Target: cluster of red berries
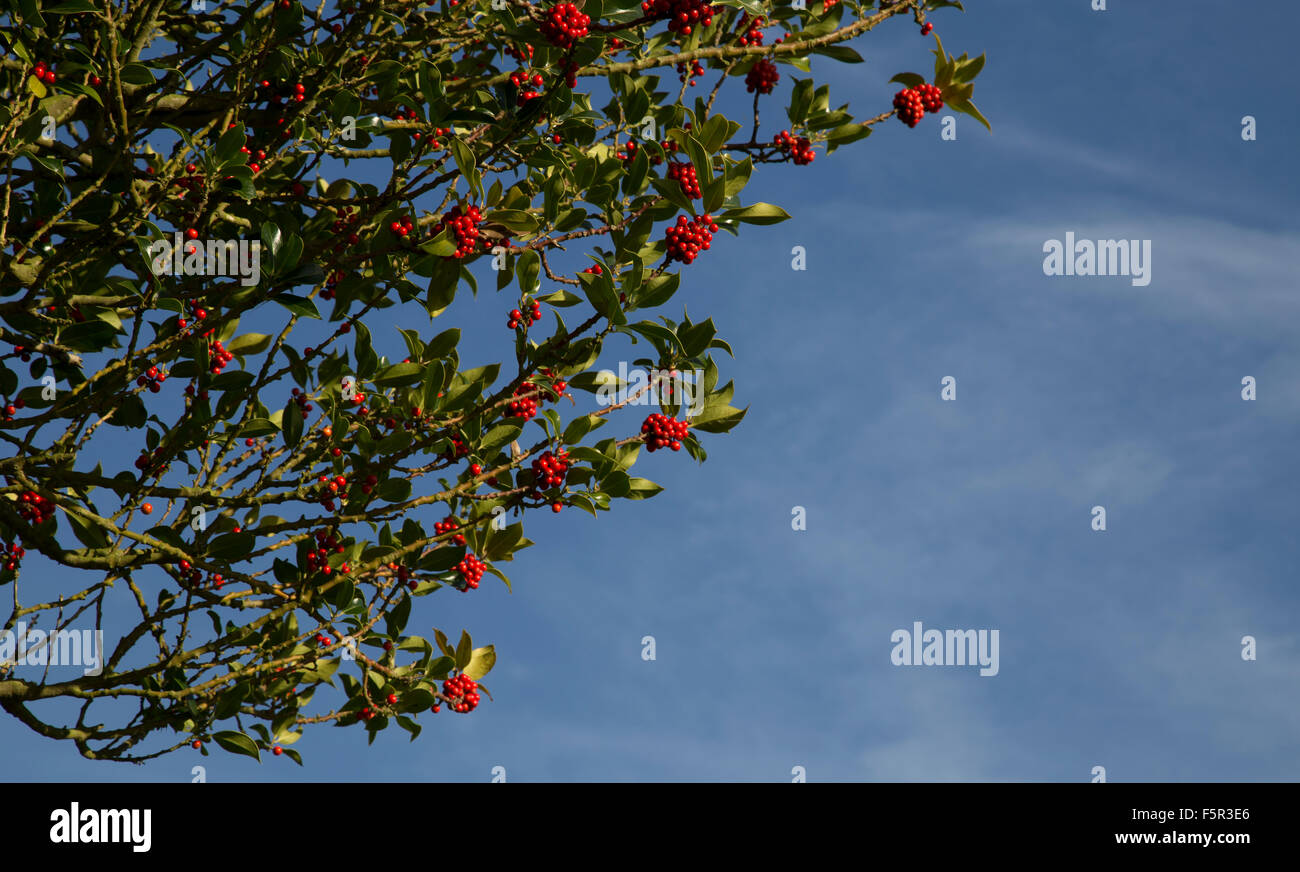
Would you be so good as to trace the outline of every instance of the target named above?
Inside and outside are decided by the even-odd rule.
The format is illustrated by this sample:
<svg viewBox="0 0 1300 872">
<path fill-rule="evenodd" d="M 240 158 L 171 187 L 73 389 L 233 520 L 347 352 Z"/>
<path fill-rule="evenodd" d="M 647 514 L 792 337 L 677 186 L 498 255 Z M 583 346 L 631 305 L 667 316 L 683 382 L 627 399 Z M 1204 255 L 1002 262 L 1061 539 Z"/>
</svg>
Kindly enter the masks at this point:
<svg viewBox="0 0 1300 872">
<path fill-rule="evenodd" d="M 378 476 L 374 474 L 370 474 L 365 477 L 360 488 L 363 494 L 370 494 L 378 484 Z M 333 451 L 338 452 L 341 450 L 336 447 Z M 336 453 L 334 456 L 338 456 Z"/>
<path fill-rule="evenodd" d="M 525 44 L 522 49 L 513 46 L 507 47 L 505 53 L 514 60 L 520 63 L 525 63 L 530 62 L 534 54 L 534 47 L 530 44 Z"/>
<path fill-rule="evenodd" d="M 551 389 L 555 395 L 554 399 L 558 400 L 564 393 L 567 387 L 567 383 L 564 379 L 556 379 L 554 370 L 548 367 L 540 367 L 539 372 L 547 378 L 552 380 L 552 384 Z M 582 272 L 591 272 L 598 275 L 602 272 L 600 265 L 596 264 Z"/>
<path fill-rule="evenodd" d="M 411 410 L 410 418 L 403 422 L 404 429 L 409 430 L 426 427 L 430 416 L 422 414 L 420 408 L 416 407 Z M 409 358 L 402 361 L 406 363 L 411 362 Z"/>
<path fill-rule="evenodd" d="M 134 465 L 137 469 L 141 470 L 142 474 L 163 464 L 164 452 L 162 448 L 159 448 L 153 452 L 143 451 L 134 463 Z"/>
<path fill-rule="evenodd" d="M 922 36 L 926 36 L 930 34 L 933 30 L 933 26 L 930 22 L 926 22 L 921 26 L 920 32 Z"/>
<path fill-rule="evenodd" d="M 429 139 L 428 144 L 434 148 L 443 148 L 444 146 L 440 138 L 432 138 L 435 137 L 445 137 L 451 132 L 449 128 L 440 127 L 434 129 L 433 136 Z M 422 138 L 422 133 L 417 131 L 412 134 L 414 139 L 418 141 Z M 412 112 L 406 120 L 415 120 Z"/>
<path fill-rule="evenodd" d="M 157 366 L 151 366 L 145 375 L 138 376 L 135 384 L 139 387 L 143 387 L 148 386 L 148 390 L 153 393 L 158 393 L 161 389 L 161 383 L 166 380 L 166 374 L 160 371 Z"/>
<path fill-rule="evenodd" d="M 774 145 L 791 157 L 796 165 L 806 165 L 812 163 L 815 158 L 815 152 L 812 147 L 811 142 L 806 136 L 795 137 L 787 130 L 782 130 L 775 136 Z"/>
<path fill-rule="evenodd" d="M 306 393 L 295 387 L 291 392 L 293 401 L 297 406 L 302 418 L 306 420 L 314 407 L 312 403 L 308 402 L 308 398 Z"/>
<path fill-rule="evenodd" d="M 935 113 L 943 108 L 942 91 L 935 85 L 925 83 L 903 90 L 895 95 L 893 104 L 900 121 L 914 128 L 924 116 L 925 112 Z"/>
<path fill-rule="evenodd" d="M 531 420 L 536 415 L 538 407 L 537 397 L 538 393 L 537 387 L 531 382 L 525 381 L 513 392 L 511 400 L 507 406 L 507 417 L 519 417 L 527 421 Z"/>
<path fill-rule="evenodd" d="M 576 87 L 576 73 L 581 68 L 581 64 L 569 57 L 565 57 L 560 60 L 559 64 L 561 72 L 564 75 L 566 86 L 572 89 Z"/>
<path fill-rule="evenodd" d="M 896 94 L 893 101 L 894 108 L 900 121 L 914 128 L 924 116 L 924 109 L 921 96 L 915 89 L 909 88 L 901 91 Z"/>
<path fill-rule="evenodd" d="M 56 75 L 52 66 L 47 66 L 44 61 L 38 61 L 31 71 L 31 75 L 45 84 L 52 85 L 56 80 Z"/>
<path fill-rule="evenodd" d="M 509 314 L 507 326 L 511 329 L 528 326 L 541 320 L 541 303 L 534 301 L 524 303 L 524 310 L 514 308 Z"/>
<path fill-rule="evenodd" d="M 233 360 L 233 355 L 226 350 L 220 339 L 213 339 L 209 353 L 211 362 L 209 369 L 212 374 L 220 374 L 225 367 Z"/>
<path fill-rule="evenodd" d="M 336 535 L 328 531 L 317 531 L 315 535 L 316 547 L 308 551 L 305 558 L 309 572 L 320 571 L 328 576 L 333 571 L 328 565 L 329 556 L 333 553 L 343 553 L 345 548 Z"/>
<path fill-rule="evenodd" d="M 541 490 L 562 486 L 565 482 L 570 464 L 567 449 L 561 448 L 557 454 L 548 450 L 532 462 L 532 468 L 535 490 Z"/>
<path fill-rule="evenodd" d="M 471 452 L 468 443 L 459 436 L 454 434 L 449 436 L 451 444 L 448 450 L 443 453 L 444 458 L 449 460 L 462 458 L 466 456 Z"/>
<path fill-rule="evenodd" d="M 459 205 L 452 208 L 434 228 L 432 232 L 435 236 L 447 227 L 451 228 L 456 240 L 457 248 L 452 257 L 462 259 L 473 254 L 479 246 L 481 241 L 484 247 L 488 246 L 487 241 L 480 238 L 478 227 L 482 220 L 481 213 L 477 206 L 471 205 L 463 210 Z"/>
<path fill-rule="evenodd" d="M 679 81 L 684 82 L 690 77 L 689 86 L 696 86 L 696 77 L 703 76 L 705 69 L 699 60 L 691 62 L 689 74 L 685 63 L 680 63 L 676 65 L 676 69 L 679 74 Z"/>
<path fill-rule="evenodd" d="M 350 400 L 345 394 L 344 401 L 354 405 L 362 405 L 365 401 L 366 396 L 365 393 L 357 389 L 356 385 L 354 384 Z M 343 327 L 347 327 L 346 323 Z M 343 332 L 347 332 L 347 330 L 343 330 Z"/>
<path fill-rule="evenodd" d="M 581 12 L 574 3 L 560 3 L 547 10 L 540 28 L 543 35 L 554 45 L 563 49 L 572 48 L 576 41 L 588 34 L 589 16 Z"/>
<path fill-rule="evenodd" d="M 196 586 L 201 582 L 202 576 L 202 571 L 193 566 L 190 561 L 183 559 L 176 564 L 179 572 L 179 582 L 184 585 L 189 586 Z"/>
<path fill-rule="evenodd" d="M 666 231 L 666 242 L 669 259 L 689 264 L 702 252 L 710 248 L 713 233 L 718 231 L 718 225 L 714 223 L 709 215 L 705 214 L 690 222 L 685 216 L 679 216 L 675 226 L 669 226 Z"/>
<path fill-rule="evenodd" d="M 684 162 L 674 161 L 669 163 L 667 170 L 668 179 L 678 181 L 683 194 L 689 199 L 701 198 L 702 194 L 698 183 L 696 171 L 693 164 Z"/>
<path fill-rule="evenodd" d="M 188 198 L 199 199 L 203 197 L 202 189 L 205 185 L 205 176 L 196 173 L 197 168 L 195 164 L 191 163 L 187 165 L 187 172 L 194 174 L 190 176 L 174 179 L 173 184 L 177 187 L 185 189 L 177 194 L 178 199 L 183 200 Z M 190 170 L 189 167 L 195 167 L 195 170 Z"/>
<path fill-rule="evenodd" d="M 287 88 L 285 83 L 280 83 L 277 87 L 269 80 L 260 80 L 260 87 L 265 91 L 279 91 L 265 97 L 268 105 L 279 106 L 282 99 L 290 99 L 294 102 L 304 102 L 307 93 L 305 84 L 301 82 L 295 83 L 291 88 Z"/>
<path fill-rule="evenodd" d="M 413 231 L 414 227 L 413 220 L 408 216 L 402 216 L 401 218 L 390 223 L 389 228 L 394 235 L 404 239 Z"/>
<path fill-rule="evenodd" d="M 764 36 L 760 29 L 766 25 L 766 16 L 758 16 L 751 20 L 748 13 L 743 13 L 739 25 L 741 35 L 737 43 L 743 47 L 752 45 L 759 46 L 763 44 Z"/>
<path fill-rule="evenodd" d="M 467 713 L 473 710 L 478 704 L 481 696 L 477 693 L 477 683 L 468 676 L 462 674 L 445 679 L 443 686 L 443 696 L 447 698 L 452 710 L 459 713 Z"/>
<path fill-rule="evenodd" d="M 409 589 L 414 590 L 418 587 L 418 583 L 415 579 L 411 578 L 411 570 L 404 565 L 399 565 L 395 563 L 389 563 L 389 568 L 396 573 L 396 577 L 399 584 L 405 584 Z"/>
<path fill-rule="evenodd" d="M 521 90 L 521 99 L 526 100 L 539 96 L 539 92 L 532 89 L 541 87 L 544 81 L 542 73 L 535 73 L 530 76 L 526 71 L 520 70 L 511 74 L 510 81 L 516 88 Z"/>
<path fill-rule="evenodd" d="M 936 113 L 943 108 L 944 104 L 942 97 L 942 90 L 934 84 L 923 83 L 914 88 L 921 95 L 923 108 L 927 112 Z"/>
<path fill-rule="evenodd" d="M 434 526 L 436 535 L 441 535 L 459 529 L 459 523 L 452 517 L 450 516 L 442 521 L 436 522 Z M 466 540 L 463 534 L 457 534 L 451 538 L 455 544 L 462 545 L 466 545 Z"/>
<path fill-rule="evenodd" d="M 335 234 L 348 233 L 347 244 L 355 244 L 360 240 L 354 229 L 360 222 L 361 218 L 356 206 L 342 206 L 339 211 L 339 216 L 332 224 L 332 229 Z M 340 253 L 344 248 L 344 243 L 337 243 L 334 250 Z"/>
<path fill-rule="evenodd" d="M 692 32 L 693 26 L 698 23 L 700 27 L 708 27 L 717 11 L 716 7 L 702 0 L 646 0 L 640 4 L 643 12 L 647 17 L 654 19 L 669 19 L 667 29 L 688 37 Z"/>
<path fill-rule="evenodd" d="M 746 76 L 746 91 L 752 93 L 756 91 L 761 94 L 770 94 L 781 76 L 773 62 L 765 58 L 755 63 Z"/>
<path fill-rule="evenodd" d="M 679 421 L 657 413 L 649 415 L 642 425 L 641 430 L 649 452 L 653 452 L 666 447 L 678 452 L 682 447 L 681 443 L 688 435 L 689 422 L 684 420 Z"/>
<path fill-rule="evenodd" d="M 637 154 L 638 146 L 634 140 L 630 140 L 625 144 L 617 147 L 615 154 L 617 158 L 626 163 L 632 161 Z"/>
<path fill-rule="evenodd" d="M 335 507 L 333 497 L 340 496 L 341 492 L 345 492 L 348 484 L 346 477 L 339 475 L 331 478 L 322 474 L 317 481 L 323 485 L 319 490 L 319 499 L 322 506 L 328 510 L 333 511 Z"/>
<path fill-rule="evenodd" d="M 463 593 L 471 589 L 477 589 L 480 581 L 485 572 L 486 564 L 471 554 L 467 554 L 456 567 L 461 577 L 461 581 L 465 586 L 461 588 Z"/>
<path fill-rule="evenodd" d="M 267 156 L 266 150 L 258 149 L 255 154 L 256 160 L 251 160 L 248 164 L 249 168 L 255 173 L 260 172 L 261 166 L 257 161 L 265 160 Z M 240 152 L 250 157 L 250 159 L 254 157 L 254 153 L 246 144 L 240 147 Z M 300 93 L 297 98 L 302 99 L 302 95 Z"/>
<path fill-rule="evenodd" d="M 633 160 L 637 154 L 638 148 L 636 141 L 630 141 L 616 149 L 616 157 L 625 162 Z M 673 139 L 666 139 L 659 144 L 666 154 L 674 154 L 681 149 Z M 663 163 L 663 157 L 656 155 L 650 158 L 650 162 L 656 166 Z M 682 128 L 688 131 L 692 128 L 689 123 Z"/>
<path fill-rule="evenodd" d="M 55 507 L 53 503 L 34 491 L 25 491 L 19 495 L 18 504 L 18 509 L 22 518 L 35 526 L 40 526 L 53 518 Z"/>
<path fill-rule="evenodd" d="M 11 402 L 6 403 L 0 411 L 0 420 L 8 421 L 13 420 L 18 410 L 25 408 L 25 401 L 20 398 L 16 398 Z"/>
<path fill-rule="evenodd" d="M 0 550 L 0 562 L 6 571 L 16 571 L 19 567 L 22 559 L 25 555 L 25 549 L 15 543 L 11 543 L 5 548 Z"/>
</svg>

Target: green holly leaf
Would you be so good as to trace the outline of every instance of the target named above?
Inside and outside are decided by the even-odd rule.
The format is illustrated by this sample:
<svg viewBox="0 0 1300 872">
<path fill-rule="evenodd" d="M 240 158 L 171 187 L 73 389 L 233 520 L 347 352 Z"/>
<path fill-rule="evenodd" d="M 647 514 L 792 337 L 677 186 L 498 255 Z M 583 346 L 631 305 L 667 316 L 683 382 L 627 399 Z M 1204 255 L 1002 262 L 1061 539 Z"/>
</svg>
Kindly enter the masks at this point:
<svg viewBox="0 0 1300 872">
<path fill-rule="evenodd" d="M 256 743 L 248 736 L 241 732 L 235 731 L 224 731 L 213 734 L 212 739 L 224 749 L 232 753 L 248 756 L 260 762 L 260 754 Z"/>
<path fill-rule="evenodd" d="M 718 216 L 720 219 L 733 220 L 745 223 L 764 225 L 773 224 L 788 220 L 791 216 L 781 208 L 772 204 L 760 202 L 746 207 L 730 209 Z"/>
<path fill-rule="evenodd" d="M 495 646 L 489 645 L 473 649 L 468 663 L 464 666 L 462 671 L 472 679 L 478 681 L 491 671 L 496 661 Z"/>
</svg>

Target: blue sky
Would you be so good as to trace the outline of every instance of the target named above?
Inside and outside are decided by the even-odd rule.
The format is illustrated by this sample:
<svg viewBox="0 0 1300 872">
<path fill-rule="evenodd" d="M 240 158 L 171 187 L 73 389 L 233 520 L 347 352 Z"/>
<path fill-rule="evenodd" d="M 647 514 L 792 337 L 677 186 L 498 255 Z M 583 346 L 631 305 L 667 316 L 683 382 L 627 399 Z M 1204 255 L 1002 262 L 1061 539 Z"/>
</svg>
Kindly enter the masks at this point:
<svg viewBox="0 0 1300 872">
<path fill-rule="evenodd" d="M 895 121 L 808 167 L 762 167 L 745 197 L 782 204 L 794 219 L 723 235 L 685 274 L 672 308 L 714 318 L 737 355 L 719 362 L 749 417 L 729 435 L 704 437 L 711 458 L 701 467 L 682 454 L 643 454 L 636 471 L 667 486 L 659 497 L 592 518 L 573 509 L 527 522 L 536 545 L 508 567 L 514 594 L 488 579 L 470 596 L 447 591 L 419 601 L 410 629 L 468 627 L 501 658 L 486 682 L 496 697 L 469 716 L 426 717 L 419 741 L 391 728 L 369 748 L 358 730 L 314 729 L 297 746 L 308 764 L 180 754 L 140 767 L 92 763 L 6 719 L 0 721 L 0 778 L 188 781 L 197 762 L 211 780 L 488 780 L 503 765 L 510 781 L 783 781 L 800 765 L 810 780 L 1088 781 L 1099 764 L 1112 782 L 1300 779 L 1300 641 L 1295 630 L 1300 414 L 1297 346 L 1295 104 L 1284 59 L 1300 10 L 1276 2 L 1237 16 L 1212 3 L 1142 4 L 1113 0 L 1099 13 L 1086 1 L 969 3 L 931 18 L 949 51 L 989 54 L 974 95 L 994 132 L 958 115 L 956 141 L 942 141 L 933 116 L 912 131 Z M 815 66 L 840 102 L 867 116 L 889 108 L 896 71 L 931 72 L 933 43 L 898 18 L 857 43 L 866 64 Z M 1000 630 L 1000 674 L 982 678 L 974 668 L 893 666 L 891 632 L 917 621 L 929 628 Z M 1140 288 L 1121 277 L 1045 277 L 1042 244 L 1070 231 L 1080 238 L 1152 240 L 1152 282 Z M 500 359 L 510 340 L 501 316 L 513 303 L 489 294 L 460 299 L 430 330 L 462 323 L 466 363 Z M 400 359 L 400 338 L 371 325 L 381 349 Z M 792 246 L 807 248 L 808 270 L 790 270 Z M 1241 140 L 1242 116 L 1256 116 L 1258 141 Z M 635 359 L 640 349 L 612 348 L 603 363 Z M 1107 530 L 1090 529 L 1092 506 L 1107 508 Z M 1242 401 L 1241 378 L 1257 378 L 1258 400 Z M 1258 660 L 1241 659 L 1242 636 L 1257 638 Z M 791 507 L 807 509 L 807 530 L 791 530 Z M 940 400 L 943 377 L 957 379 L 957 400 Z M 641 660 L 644 635 L 655 636 L 657 660 Z M 781 115 L 772 96 L 764 118 Z"/>
</svg>

